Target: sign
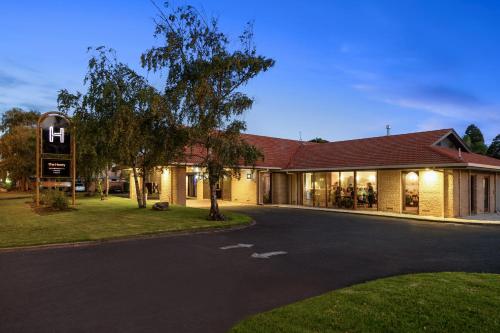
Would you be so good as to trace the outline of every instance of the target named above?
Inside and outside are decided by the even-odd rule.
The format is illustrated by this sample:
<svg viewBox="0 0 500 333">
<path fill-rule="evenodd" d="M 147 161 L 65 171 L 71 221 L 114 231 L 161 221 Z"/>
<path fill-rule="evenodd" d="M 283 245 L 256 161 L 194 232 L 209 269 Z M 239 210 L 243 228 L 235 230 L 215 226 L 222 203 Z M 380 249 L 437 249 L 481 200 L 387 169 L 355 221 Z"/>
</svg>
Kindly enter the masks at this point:
<svg viewBox="0 0 500 333">
<path fill-rule="evenodd" d="M 75 137 L 71 138 L 70 133 L 75 133 L 75 128 L 71 126 L 70 120 L 65 114 L 58 112 L 48 112 L 41 115 L 37 122 L 36 143 L 36 197 L 35 199 L 36 207 L 40 207 L 40 189 L 41 185 L 45 187 L 71 187 L 72 197 L 72 205 L 75 206 L 76 196 L 75 190 L 76 180 L 76 164 Z"/>
<path fill-rule="evenodd" d="M 69 155 L 71 152 L 71 140 L 69 131 L 69 125 L 68 121 L 64 117 L 57 115 L 52 115 L 45 118 L 41 124 L 42 134 L 42 154 L 58 154 Z"/>
<path fill-rule="evenodd" d="M 47 159 L 42 159 L 42 178 L 69 178 L 71 175 L 71 160 L 67 159 L 51 159 L 45 158 Z"/>
</svg>

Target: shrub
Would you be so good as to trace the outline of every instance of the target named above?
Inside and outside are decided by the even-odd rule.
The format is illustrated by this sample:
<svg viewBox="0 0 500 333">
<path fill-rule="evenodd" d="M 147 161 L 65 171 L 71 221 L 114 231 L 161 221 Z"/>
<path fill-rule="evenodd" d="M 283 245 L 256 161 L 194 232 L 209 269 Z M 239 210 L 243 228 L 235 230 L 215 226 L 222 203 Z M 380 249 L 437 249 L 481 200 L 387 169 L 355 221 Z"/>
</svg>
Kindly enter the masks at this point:
<svg viewBox="0 0 500 333">
<path fill-rule="evenodd" d="M 59 210 L 64 210 L 68 208 L 69 206 L 69 201 L 64 191 L 54 190 L 51 189 L 43 192 L 41 198 L 41 203 L 48 207 L 50 207 Z"/>
</svg>

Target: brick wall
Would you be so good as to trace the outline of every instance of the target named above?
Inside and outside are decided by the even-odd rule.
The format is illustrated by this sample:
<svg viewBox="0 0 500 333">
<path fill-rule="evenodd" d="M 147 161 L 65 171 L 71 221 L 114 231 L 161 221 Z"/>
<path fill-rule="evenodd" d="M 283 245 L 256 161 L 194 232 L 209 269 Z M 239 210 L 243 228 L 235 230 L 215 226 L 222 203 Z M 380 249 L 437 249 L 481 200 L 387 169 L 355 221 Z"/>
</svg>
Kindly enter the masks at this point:
<svg viewBox="0 0 500 333">
<path fill-rule="evenodd" d="M 165 202 L 171 202 L 171 183 L 170 179 L 171 175 L 171 171 L 170 168 L 164 168 L 160 177 L 160 201 Z"/>
<path fill-rule="evenodd" d="M 495 186 L 496 192 L 496 208 L 497 212 L 500 212 L 500 173 L 497 173 L 496 176 L 496 188 Z"/>
<path fill-rule="evenodd" d="M 428 170 L 420 171 L 419 176 L 419 215 L 436 216 L 438 217 L 443 216 L 444 208 L 444 190 L 443 186 L 444 178 L 443 172 Z"/>
<path fill-rule="evenodd" d="M 247 169 L 243 169 L 239 171 L 241 175 L 240 179 L 233 178 L 231 184 L 231 193 L 232 201 L 237 202 L 253 204 L 257 204 L 257 173 L 255 170 Z M 247 174 L 251 174 L 251 179 L 247 179 Z"/>
<path fill-rule="evenodd" d="M 286 173 L 272 173 L 272 204 L 288 204 L 289 199 L 288 182 L 288 178 Z"/>
<path fill-rule="evenodd" d="M 171 170 L 172 202 L 174 204 L 186 206 L 186 167 L 171 167 L 170 170 Z"/>
<path fill-rule="evenodd" d="M 401 183 L 401 171 L 397 170 L 379 170 L 378 173 L 378 210 L 383 211 L 401 213 L 402 204 Z"/>
</svg>

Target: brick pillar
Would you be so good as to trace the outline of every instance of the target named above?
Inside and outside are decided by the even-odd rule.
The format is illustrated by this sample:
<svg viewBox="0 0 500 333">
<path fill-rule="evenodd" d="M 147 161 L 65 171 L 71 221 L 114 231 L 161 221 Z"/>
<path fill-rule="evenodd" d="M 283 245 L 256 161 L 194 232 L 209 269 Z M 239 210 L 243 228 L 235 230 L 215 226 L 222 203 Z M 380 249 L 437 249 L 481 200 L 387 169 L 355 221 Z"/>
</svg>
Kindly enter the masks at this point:
<svg viewBox="0 0 500 333">
<path fill-rule="evenodd" d="M 171 167 L 171 173 L 172 203 L 179 205 L 186 206 L 186 167 Z"/>
<path fill-rule="evenodd" d="M 159 197 L 161 202 L 171 202 L 171 172 L 170 168 L 163 168 L 160 177 L 160 195 Z"/>
</svg>

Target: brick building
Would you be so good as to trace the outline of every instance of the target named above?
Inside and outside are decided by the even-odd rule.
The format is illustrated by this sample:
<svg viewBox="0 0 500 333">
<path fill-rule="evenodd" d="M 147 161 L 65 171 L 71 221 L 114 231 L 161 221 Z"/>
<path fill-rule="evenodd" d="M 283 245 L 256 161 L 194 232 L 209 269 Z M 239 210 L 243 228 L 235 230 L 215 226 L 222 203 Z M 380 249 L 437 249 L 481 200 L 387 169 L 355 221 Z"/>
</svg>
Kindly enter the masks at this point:
<svg viewBox="0 0 500 333">
<path fill-rule="evenodd" d="M 432 131 L 325 143 L 314 143 L 246 134 L 243 139 L 262 150 L 264 159 L 251 168 L 242 166 L 240 178 L 221 179 L 218 185 L 218 197 L 222 200 L 253 204 L 285 204 L 317 207 L 381 211 L 443 217 L 458 217 L 500 211 L 500 160 L 472 153 L 452 128 Z M 184 206 L 189 198 L 200 200 L 209 198 L 208 185 L 203 172 L 197 165 L 197 158 L 188 156 L 182 164 L 167 167 L 153 175 L 148 181 L 157 184 L 160 199 Z M 131 197 L 136 195 L 131 181 Z"/>
</svg>

